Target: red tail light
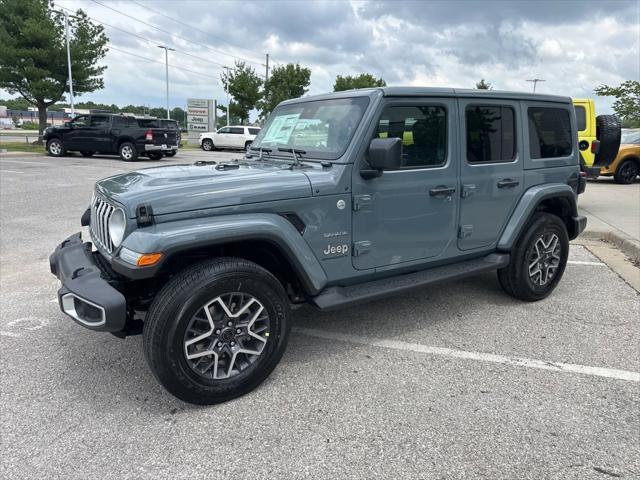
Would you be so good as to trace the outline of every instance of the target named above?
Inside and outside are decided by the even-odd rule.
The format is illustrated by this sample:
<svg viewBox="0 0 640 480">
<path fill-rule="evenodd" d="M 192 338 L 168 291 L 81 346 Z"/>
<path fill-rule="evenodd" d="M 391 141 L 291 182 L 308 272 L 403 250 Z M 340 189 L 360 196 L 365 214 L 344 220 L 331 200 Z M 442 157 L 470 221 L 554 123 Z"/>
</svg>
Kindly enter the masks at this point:
<svg viewBox="0 0 640 480">
<path fill-rule="evenodd" d="M 148 128 L 145 134 L 145 140 L 148 141 L 153 141 L 153 133 L 151 128 Z"/>
<path fill-rule="evenodd" d="M 591 153 L 597 154 L 599 151 L 600 141 L 598 140 L 593 140 L 591 143 Z"/>
</svg>

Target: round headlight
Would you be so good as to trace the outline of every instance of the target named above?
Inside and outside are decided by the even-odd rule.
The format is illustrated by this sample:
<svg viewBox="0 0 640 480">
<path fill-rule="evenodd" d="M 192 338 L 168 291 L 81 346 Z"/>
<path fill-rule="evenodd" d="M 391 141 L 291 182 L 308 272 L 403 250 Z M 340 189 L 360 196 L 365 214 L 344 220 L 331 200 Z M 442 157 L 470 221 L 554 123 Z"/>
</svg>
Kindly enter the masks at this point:
<svg viewBox="0 0 640 480">
<path fill-rule="evenodd" d="M 109 234 L 112 242 L 115 247 L 117 247 L 122 243 L 124 236 L 126 223 L 125 212 L 120 208 L 114 209 L 114 211 L 109 220 Z"/>
</svg>

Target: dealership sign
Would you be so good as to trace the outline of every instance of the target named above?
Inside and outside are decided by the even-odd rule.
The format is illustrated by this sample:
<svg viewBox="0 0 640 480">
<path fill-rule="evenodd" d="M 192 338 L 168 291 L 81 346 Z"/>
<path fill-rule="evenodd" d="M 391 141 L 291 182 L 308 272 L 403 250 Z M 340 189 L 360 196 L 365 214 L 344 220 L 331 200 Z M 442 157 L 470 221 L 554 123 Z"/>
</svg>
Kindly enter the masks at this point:
<svg viewBox="0 0 640 480">
<path fill-rule="evenodd" d="M 214 104 L 213 100 L 203 99 L 188 99 L 187 104 L 187 129 L 189 133 L 188 138 L 194 140 L 198 138 L 199 133 L 215 130 L 214 108 Z"/>
</svg>

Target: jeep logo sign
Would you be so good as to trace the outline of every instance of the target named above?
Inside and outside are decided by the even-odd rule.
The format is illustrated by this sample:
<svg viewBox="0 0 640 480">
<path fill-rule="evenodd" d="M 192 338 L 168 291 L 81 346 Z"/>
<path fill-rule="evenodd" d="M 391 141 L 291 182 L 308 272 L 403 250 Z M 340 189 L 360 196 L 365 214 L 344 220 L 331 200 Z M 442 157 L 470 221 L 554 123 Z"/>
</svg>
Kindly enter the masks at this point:
<svg viewBox="0 0 640 480">
<path fill-rule="evenodd" d="M 323 254 L 328 257 L 337 256 L 346 256 L 349 250 L 349 246 L 345 244 L 341 245 L 329 245 L 323 250 Z"/>
</svg>

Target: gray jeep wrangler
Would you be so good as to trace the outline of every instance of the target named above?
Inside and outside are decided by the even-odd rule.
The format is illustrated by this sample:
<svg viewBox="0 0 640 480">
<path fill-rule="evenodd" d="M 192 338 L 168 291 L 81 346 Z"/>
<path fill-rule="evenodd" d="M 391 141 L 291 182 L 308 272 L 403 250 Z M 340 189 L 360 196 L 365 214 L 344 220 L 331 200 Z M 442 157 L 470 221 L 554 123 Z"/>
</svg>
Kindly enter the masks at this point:
<svg viewBox="0 0 640 480">
<path fill-rule="evenodd" d="M 583 231 L 587 220 L 577 213 L 576 196 L 584 190 L 585 180 L 580 174 L 575 115 L 570 97 L 474 90 L 392 87 L 344 92 L 285 101 L 274 110 L 244 158 L 232 161 L 160 166 L 122 174 L 99 181 L 81 223 L 89 228 L 91 242 L 83 243 L 79 232 L 61 243 L 50 257 L 51 271 L 63 282 L 58 294 L 61 310 L 86 328 L 122 336 L 142 332 L 145 356 L 154 375 L 167 390 L 188 403 L 211 404 L 231 399 L 254 389 L 271 373 L 283 355 L 291 326 L 290 306 L 306 302 L 323 309 L 345 307 L 439 282 L 495 270 L 501 287 L 510 295 L 525 301 L 539 301 L 551 293 L 561 279 L 567 261 L 569 242 Z"/>
</svg>

